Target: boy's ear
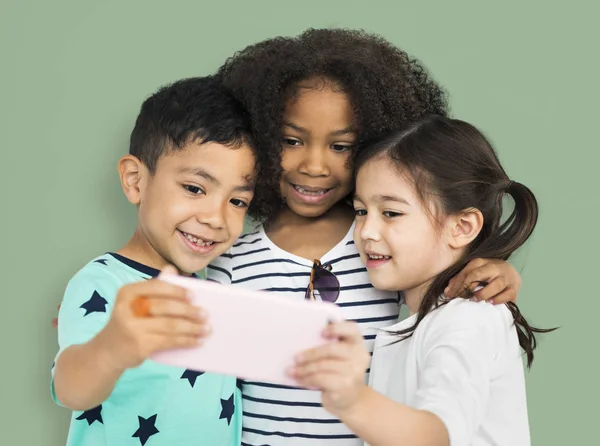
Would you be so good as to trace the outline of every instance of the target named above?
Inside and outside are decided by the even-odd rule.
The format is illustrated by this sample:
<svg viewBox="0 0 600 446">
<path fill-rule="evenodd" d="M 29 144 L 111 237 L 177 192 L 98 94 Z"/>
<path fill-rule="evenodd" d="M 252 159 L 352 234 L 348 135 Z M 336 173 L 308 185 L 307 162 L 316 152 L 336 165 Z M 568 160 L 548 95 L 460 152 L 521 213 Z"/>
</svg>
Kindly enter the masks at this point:
<svg viewBox="0 0 600 446">
<path fill-rule="evenodd" d="M 449 243 L 452 248 L 459 249 L 466 247 L 469 244 L 478 236 L 482 228 L 484 220 L 481 211 L 475 208 L 470 208 L 464 210 L 457 214 L 450 217 L 448 222 L 449 226 Z"/>
<path fill-rule="evenodd" d="M 142 189 L 144 182 L 144 177 L 148 174 L 147 169 L 137 157 L 130 155 L 126 155 L 121 158 L 118 163 L 118 169 L 122 188 L 129 202 L 135 205 L 140 204 L 142 193 Z"/>
</svg>

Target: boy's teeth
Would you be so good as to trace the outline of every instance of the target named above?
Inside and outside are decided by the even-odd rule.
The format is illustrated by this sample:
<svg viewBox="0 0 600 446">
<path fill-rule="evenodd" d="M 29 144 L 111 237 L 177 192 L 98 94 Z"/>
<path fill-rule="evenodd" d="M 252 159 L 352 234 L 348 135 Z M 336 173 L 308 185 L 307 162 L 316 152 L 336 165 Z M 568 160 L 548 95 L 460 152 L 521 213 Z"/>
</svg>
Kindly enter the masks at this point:
<svg viewBox="0 0 600 446">
<path fill-rule="evenodd" d="M 309 191 L 299 186 L 295 185 L 294 184 L 294 188 L 299 192 L 302 194 L 316 196 L 324 195 L 327 191 L 327 189 L 323 189 L 318 191 Z"/>
<path fill-rule="evenodd" d="M 209 246 L 215 242 L 213 242 L 212 241 L 206 242 L 202 241 L 191 235 L 186 233 L 183 233 L 186 238 L 193 243 L 197 244 L 199 246 Z"/>
</svg>

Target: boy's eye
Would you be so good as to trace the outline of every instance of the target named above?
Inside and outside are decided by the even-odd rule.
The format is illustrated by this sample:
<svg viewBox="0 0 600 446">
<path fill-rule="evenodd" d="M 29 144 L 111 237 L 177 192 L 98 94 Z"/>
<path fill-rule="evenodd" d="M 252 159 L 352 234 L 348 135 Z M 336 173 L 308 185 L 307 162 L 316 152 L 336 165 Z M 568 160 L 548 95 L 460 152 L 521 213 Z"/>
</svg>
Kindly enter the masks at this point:
<svg viewBox="0 0 600 446">
<path fill-rule="evenodd" d="M 348 151 L 352 149 L 352 145 L 334 144 L 331 147 L 331 149 L 335 152 L 344 152 Z"/>
<path fill-rule="evenodd" d="M 301 141 L 297 140 L 298 139 L 286 138 L 284 136 L 283 140 L 284 144 L 291 147 L 296 147 L 301 145 Z"/>
<path fill-rule="evenodd" d="M 384 211 L 382 214 L 385 216 L 383 217 L 390 218 L 399 217 L 403 215 L 405 215 L 404 214 L 400 212 L 388 211 Z"/>
<path fill-rule="evenodd" d="M 184 185 L 183 187 L 189 192 L 196 195 L 203 194 L 204 192 L 200 187 L 192 185 Z"/>
<path fill-rule="evenodd" d="M 359 217 L 361 216 L 365 216 L 367 213 L 368 212 L 364 209 L 355 209 L 355 216 Z"/>
<path fill-rule="evenodd" d="M 233 199 L 229 201 L 232 204 L 236 207 L 240 208 L 244 208 L 248 207 L 248 203 L 242 200 L 238 199 Z"/>
</svg>

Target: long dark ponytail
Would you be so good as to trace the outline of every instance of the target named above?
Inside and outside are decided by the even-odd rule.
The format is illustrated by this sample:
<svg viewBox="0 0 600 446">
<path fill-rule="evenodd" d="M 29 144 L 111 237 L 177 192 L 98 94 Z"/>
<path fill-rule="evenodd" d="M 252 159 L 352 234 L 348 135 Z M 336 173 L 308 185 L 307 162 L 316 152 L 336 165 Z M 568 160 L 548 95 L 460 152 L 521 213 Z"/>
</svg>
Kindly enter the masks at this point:
<svg viewBox="0 0 600 446">
<path fill-rule="evenodd" d="M 479 258 L 493 258 L 506 260 L 527 241 L 536 226 L 538 215 L 538 203 L 532 191 L 523 184 L 510 180 L 500 163 L 494 150 L 481 132 L 466 122 L 439 116 L 429 116 L 392 135 L 388 138 L 365 149 L 358 154 L 355 165 L 356 171 L 368 161 L 377 157 L 387 157 L 402 170 L 411 174 L 422 200 L 433 195 L 443 214 L 450 215 L 475 207 L 482 213 L 484 221 L 480 233 L 468 247 L 461 259 L 434 278 L 422 299 L 415 323 L 411 327 L 397 332 L 401 339 L 409 338 L 425 316 L 437 307 L 449 301 L 440 299 L 450 279 L 455 276 L 472 260 Z M 537 344 L 535 334 L 549 332 L 555 329 L 542 329 L 531 326 L 522 315 L 516 304 L 511 302 L 506 304 L 513 316 L 520 344 L 526 355 L 528 368 L 532 364 Z M 503 221 L 504 200 L 508 195 L 513 201 L 513 209 L 509 216 Z"/>
</svg>

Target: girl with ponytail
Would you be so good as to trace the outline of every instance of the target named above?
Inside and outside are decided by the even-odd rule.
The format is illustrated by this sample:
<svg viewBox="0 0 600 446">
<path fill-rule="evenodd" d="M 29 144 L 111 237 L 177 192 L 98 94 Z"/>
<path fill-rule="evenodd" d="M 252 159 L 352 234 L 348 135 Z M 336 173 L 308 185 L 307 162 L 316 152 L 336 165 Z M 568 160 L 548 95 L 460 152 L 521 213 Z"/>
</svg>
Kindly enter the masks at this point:
<svg viewBox="0 0 600 446">
<path fill-rule="evenodd" d="M 411 316 L 399 323 L 377 332 L 368 388 L 362 380 L 370 358 L 364 347 L 362 334 L 353 322 L 330 324 L 323 336 L 339 341 L 299 355 L 290 373 L 301 385 L 322 390 L 322 405 L 339 418 L 370 445 L 503 445 L 518 446 L 530 444 L 522 350 L 529 368 L 533 360 L 537 333 L 551 331 L 531 327 L 513 302 L 497 306 L 471 299 L 447 299 L 444 293 L 450 279 L 475 258 L 508 259 L 532 234 L 538 218 L 538 206 L 534 195 L 527 187 L 510 179 L 501 165 L 492 146 L 476 128 L 464 121 L 430 115 L 361 152 L 355 161 L 356 183 L 354 206 L 356 213 L 355 242 L 373 285 L 380 290 L 401 291 Z M 512 199 L 511 210 L 504 215 L 508 197 Z"/>
</svg>

